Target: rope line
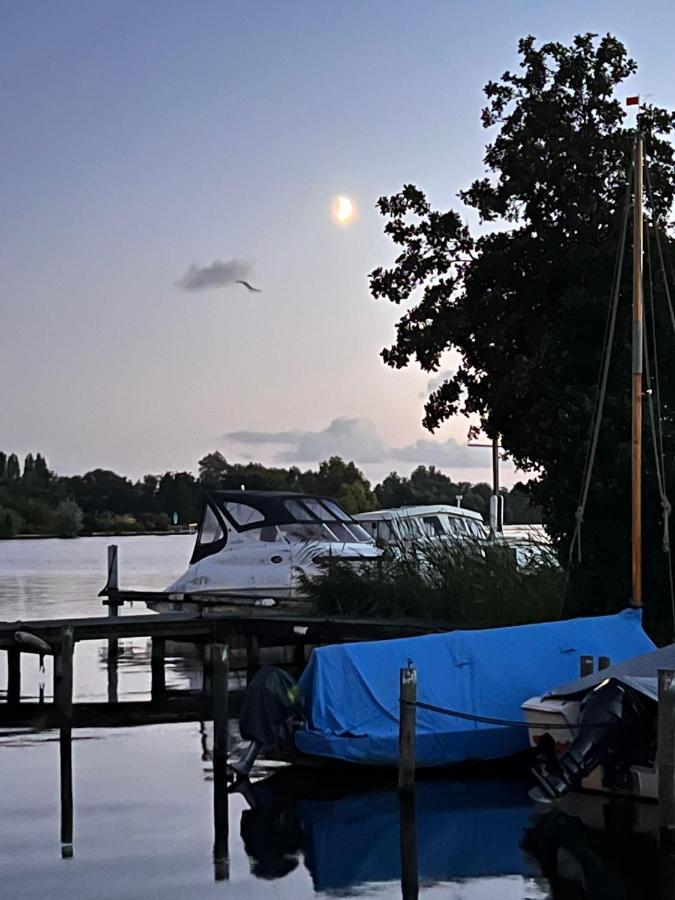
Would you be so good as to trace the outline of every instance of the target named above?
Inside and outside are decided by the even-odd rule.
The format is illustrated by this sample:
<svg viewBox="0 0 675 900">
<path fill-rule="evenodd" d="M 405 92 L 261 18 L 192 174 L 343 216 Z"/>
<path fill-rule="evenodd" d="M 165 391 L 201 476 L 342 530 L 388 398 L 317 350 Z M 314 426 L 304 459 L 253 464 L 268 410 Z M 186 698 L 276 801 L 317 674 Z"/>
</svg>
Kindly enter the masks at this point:
<svg viewBox="0 0 675 900">
<path fill-rule="evenodd" d="M 597 728 L 607 728 L 608 722 L 600 723 L 567 724 L 532 722 L 525 722 L 521 720 L 515 720 L 469 713 L 445 708 L 420 701 L 401 700 L 399 704 L 412 706 L 451 717 L 486 724 L 492 724 L 505 727 L 535 728 L 547 731 L 554 730 L 579 730 L 586 727 Z"/>
</svg>

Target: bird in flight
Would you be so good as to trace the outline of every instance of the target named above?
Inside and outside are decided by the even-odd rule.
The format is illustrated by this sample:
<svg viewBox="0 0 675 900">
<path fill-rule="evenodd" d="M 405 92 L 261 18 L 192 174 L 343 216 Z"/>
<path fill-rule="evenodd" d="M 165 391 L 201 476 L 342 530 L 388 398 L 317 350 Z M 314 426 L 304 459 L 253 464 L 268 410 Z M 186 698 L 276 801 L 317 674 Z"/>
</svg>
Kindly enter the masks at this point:
<svg viewBox="0 0 675 900">
<path fill-rule="evenodd" d="M 258 293 L 262 290 L 253 286 L 247 281 L 238 279 L 235 283 L 242 285 L 248 289 L 248 291 Z"/>
</svg>

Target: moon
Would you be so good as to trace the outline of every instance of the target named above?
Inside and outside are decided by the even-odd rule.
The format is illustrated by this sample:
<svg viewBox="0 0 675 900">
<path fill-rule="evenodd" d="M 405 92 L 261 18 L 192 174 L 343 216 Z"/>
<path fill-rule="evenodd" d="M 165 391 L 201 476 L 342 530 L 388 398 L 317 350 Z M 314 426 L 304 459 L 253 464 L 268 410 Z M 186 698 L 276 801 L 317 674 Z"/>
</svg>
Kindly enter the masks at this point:
<svg viewBox="0 0 675 900">
<path fill-rule="evenodd" d="M 342 195 L 336 197 L 333 203 L 333 215 L 337 222 L 341 224 L 347 224 L 352 220 L 355 214 L 355 210 L 353 202 L 346 196 Z"/>
</svg>

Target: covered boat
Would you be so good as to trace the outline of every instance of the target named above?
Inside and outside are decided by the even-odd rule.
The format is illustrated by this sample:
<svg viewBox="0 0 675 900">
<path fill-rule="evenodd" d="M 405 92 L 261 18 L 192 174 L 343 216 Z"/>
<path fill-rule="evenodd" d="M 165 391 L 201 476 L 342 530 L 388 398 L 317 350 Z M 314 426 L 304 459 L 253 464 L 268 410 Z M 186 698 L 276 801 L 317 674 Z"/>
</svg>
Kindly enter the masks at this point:
<svg viewBox="0 0 675 900">
<path fill-rule="evenodd" d="M 378 558 L 381 552 L 361 526 L 334 499 L 289 492 L 244 491 L 213 491 L 206 494 L 198 533 L 188 570 L 166 589 L 169 593 L 216 595 L 228 594 L 277 599 L 292 599 L 302 595 L 302 577 L 319 573 L 321 561 L 329 557 L 360 564 Z"/>
<path fill-rule="evenodd" d="M 483 630 L 461 631 L 412 638 L 315 648 L 300 682 L 304 705 L 305 724 L 295 733 L 295 747 L 303 754 L 369 765 L 394 766 L 398 760 L 399 706 L 399 670 L 412 661 L 418 672 L 418 702 L 462 713 L 462 718 L 421 708 L 417 710 L 416 764 L 420 767 L 442 767 L 467 761 L 506 757 L 528 748 L 528 738 L 520 705 L 535 693 L 541 694 L 578 674 L 581 654 L 607 655 L 618 662 L 654 649 L 654 645 L 642 628 L 640 611 L 628 610 L 616 615 Z M 480 721 L 472 716 L 520 722 L 521 727 Z"/>
</svg>

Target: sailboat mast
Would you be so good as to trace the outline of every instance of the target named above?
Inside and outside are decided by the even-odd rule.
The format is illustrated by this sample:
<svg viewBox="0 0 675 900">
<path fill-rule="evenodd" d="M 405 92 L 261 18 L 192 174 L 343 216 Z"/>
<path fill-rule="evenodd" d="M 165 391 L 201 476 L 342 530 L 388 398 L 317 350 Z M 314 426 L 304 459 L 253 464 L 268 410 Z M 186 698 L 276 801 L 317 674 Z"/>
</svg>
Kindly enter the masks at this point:
<svg viewBox="0 0 675 900">
<path fill-rule="evenodd" d="M 631 455 L 632 478 L 631 483 L 631 544 L 632 606 L 642 607 L 642 403 L 643 381 L 643 158 L 644 154 L 642 133 L 638 130 L 636 137 L 634 151 L 633 285 L 632 370 L 632 426 Z"/>
</svg>

